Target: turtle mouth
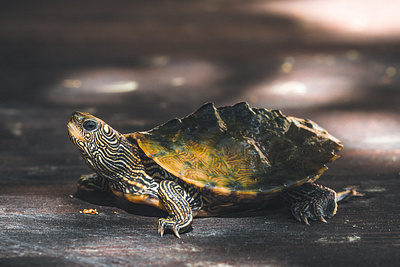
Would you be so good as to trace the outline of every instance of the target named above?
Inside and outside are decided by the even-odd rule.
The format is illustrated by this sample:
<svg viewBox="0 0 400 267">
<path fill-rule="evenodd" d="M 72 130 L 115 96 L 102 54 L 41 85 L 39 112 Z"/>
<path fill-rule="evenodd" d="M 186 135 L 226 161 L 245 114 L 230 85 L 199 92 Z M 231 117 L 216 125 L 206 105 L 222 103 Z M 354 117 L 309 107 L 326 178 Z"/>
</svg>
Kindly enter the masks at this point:
<svg viewBox="0 0 400 267">
<path fill-rule="evenodd" d="M 87 141 L 83 136 L 80 131 L 73 122 L 69 122 L 67 126 L 68 130 L 68 131 L 70 138 L 73 138 L 79 140 L 83 142 L 87 142 Z"/>
</svg>

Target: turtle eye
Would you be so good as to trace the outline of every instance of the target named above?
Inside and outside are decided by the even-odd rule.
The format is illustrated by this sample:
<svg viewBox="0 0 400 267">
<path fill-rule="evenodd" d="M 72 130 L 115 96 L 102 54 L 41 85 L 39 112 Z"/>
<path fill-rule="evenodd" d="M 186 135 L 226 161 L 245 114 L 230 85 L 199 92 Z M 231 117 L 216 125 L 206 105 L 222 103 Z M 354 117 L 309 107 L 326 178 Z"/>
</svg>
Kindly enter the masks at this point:
<svg viewBox="0 0 400 267">
<path fill-rule="evenodd" d="M 90 131 L 92 131 L 96 130 L 98 127 L 98 123 L 96 121 L 92 120 L 85 120 L 87 121 L 83 122 L 82 127 L 84 130 L 92 132 Z"/>
</svg>

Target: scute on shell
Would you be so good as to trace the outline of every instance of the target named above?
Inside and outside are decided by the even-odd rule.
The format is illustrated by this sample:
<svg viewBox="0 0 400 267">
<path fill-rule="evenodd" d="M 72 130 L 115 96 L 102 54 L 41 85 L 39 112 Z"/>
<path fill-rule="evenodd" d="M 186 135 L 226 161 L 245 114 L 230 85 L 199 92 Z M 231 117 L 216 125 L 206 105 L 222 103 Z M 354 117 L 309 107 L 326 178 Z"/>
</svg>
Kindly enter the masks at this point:
<svg viewBox="0 0 400 267">
<path fill-rule="evenodd" d="M 199 187 L 207 187 L 222 193 L 229 192 L 254 194 L 278 192 L 285 188 L 301 184 L 309 180 L 316 180 L 326 168 L 325 164 L 337 158 L 334 152 L 342 148 L 340 141 L 312 121 L 283 115 L 280 111 L 260 108 L 252 108 L 246 103 L 241 103 L 231 106 L 216 108 L 211 102 L 203 106 L 195 112 L 182 119 L 174 119 L 147 132 L 140 132 L 132 134 L 143 151 L 167 171 L 189 183 Z"/>
</svg>

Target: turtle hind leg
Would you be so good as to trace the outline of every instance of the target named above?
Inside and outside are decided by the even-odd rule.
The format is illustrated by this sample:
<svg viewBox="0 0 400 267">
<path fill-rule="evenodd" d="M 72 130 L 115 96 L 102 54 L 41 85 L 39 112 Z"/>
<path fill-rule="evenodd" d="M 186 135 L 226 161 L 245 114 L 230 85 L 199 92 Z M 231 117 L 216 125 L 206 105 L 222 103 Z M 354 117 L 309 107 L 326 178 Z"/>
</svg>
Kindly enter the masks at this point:
<svg viewBox="0 0 400 267">
<path fill-rule="evenodd" d="M 281 196 L 285 204 L 289 206 L 293 215 L 298 221 L 302 221 L 308 225 L 308 219 L 317 220 L 324 222 L 326 222 L 325 218 L 329 218 L 333 217 L 336 213 L 337 208 L 337 204 L 336 197 L 337 195 L 335 191 L 331 189 L 318 184 L 312 183 L 305 183 L 305 184 L 283 192 Z"/>
<path fill-rule="evenodd" d="M 179 232 L 183 232 L 189 227 L 192 222 L 193 218 L 193 213 L 191 208 L 189 204 L 186 200 L 186 192 L 175 181 L 165 180 L 160 182 L 158 193 L 165 207 L 169 214 L 168 218 L 160 218 L 158 222 L 158 231 L 161 236 L 163 236 L 165 230 L 168 229 L 172 230 L 177 237 L 180 238 Z"/>
<path fill-rule="evenodd" d="M 77 182 L 77 185 L 80 190 L 88 191 L 105 192 L 111 192 L 108 180 L 94 173 L 95 174 L 84 175 L 83 174 Z"/>
</svg>

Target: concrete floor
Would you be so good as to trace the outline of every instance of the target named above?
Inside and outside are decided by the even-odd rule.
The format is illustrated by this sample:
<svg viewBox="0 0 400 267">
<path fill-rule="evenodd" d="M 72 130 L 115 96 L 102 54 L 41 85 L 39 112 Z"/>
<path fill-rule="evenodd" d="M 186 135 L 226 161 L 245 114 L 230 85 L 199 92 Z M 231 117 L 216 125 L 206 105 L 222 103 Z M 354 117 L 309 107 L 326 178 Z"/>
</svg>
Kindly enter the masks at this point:
<svg viewBox="0 0 400 267">
<path fill-rule="evenodd" d="M 400 259 L 400 217 L 399 212 L 400 172 L 400 34 L 395 26 L 400 23 L 392 11 L 396 9 L 395 1 L 385 4 L 371 0 L 353 2 L 350 6 L 343 1 L 158 1 L 133 2 L 129 1 L 104 2 L 92 1 L 46 1 L 1 3 L 0 42 L 0 266 L 170 266 L 340 266 L 398 266 Z M 326 224 L 313 221 L 309 227 L 297 222 L 287 210 L 272 204 L 259 211 L 237 213 L 222 217 L 195 219 L 192 230 L 178 239 L 171 235 L 159 237 L 156 230 L 157 217 L 164 215 L 155 209 L 128 203 L 107 195 L 78 193 L 75 184 L 80 174 L 90 172 L 67 136 L 66 125 L 73 110 L 89 111 L 101 117 L 123 133 L 149 129 L 171 118 L 185 116 L 209 100 L 220 106 L 246 101 L 255 106 L 282 110 L 285 114 L 313 119 L 340 139 L 345 146 L 340 157 L 318 181 L 337 190 L 349 185 L 358 185 L 365 196 L 339 205 L 338 214 Z M 99 215 L 85 215 L 78 212 L 86 208 L 97 208 Z"/>
</svg>

